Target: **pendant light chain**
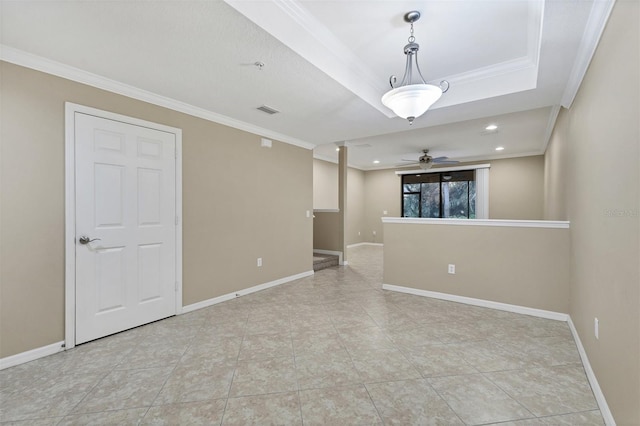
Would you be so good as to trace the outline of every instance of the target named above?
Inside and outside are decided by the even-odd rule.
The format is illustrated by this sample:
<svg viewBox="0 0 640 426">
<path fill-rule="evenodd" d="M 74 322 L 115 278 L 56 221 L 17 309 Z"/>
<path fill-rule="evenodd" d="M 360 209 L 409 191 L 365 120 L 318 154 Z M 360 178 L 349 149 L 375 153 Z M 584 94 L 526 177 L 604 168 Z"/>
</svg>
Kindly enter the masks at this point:
<svg viewBox="0 0 640 426">
<path fill-rule="evenodd" d="M 411 22 L 410 31 L 410 38 L 409 36 L 408 41 L 409 43 L 413 43 L 415 42 L 414 31 L 413 22 Z"/>
</svg>

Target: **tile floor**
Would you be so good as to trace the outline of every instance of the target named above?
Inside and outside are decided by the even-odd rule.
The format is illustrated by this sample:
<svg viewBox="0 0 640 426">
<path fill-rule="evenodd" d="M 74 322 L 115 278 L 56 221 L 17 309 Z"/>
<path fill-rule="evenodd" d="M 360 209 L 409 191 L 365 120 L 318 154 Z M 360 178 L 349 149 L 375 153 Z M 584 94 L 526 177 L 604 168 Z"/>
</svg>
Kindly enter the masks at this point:
<svg viewBox="0 0 640 426">
<path fill-rule="evenodd" d="M 74 349 L 0 372 L 0 423 L 50 425 L 121 424 L 279 424 L 332 425 L 409 424 L 596 425 L 604 424 L 566 323 L 381 290 L 382 248 L 365 245 L 349 251 L 350 266 L 321 270 L 313 276 L 79 346 Z"/>
</svg>

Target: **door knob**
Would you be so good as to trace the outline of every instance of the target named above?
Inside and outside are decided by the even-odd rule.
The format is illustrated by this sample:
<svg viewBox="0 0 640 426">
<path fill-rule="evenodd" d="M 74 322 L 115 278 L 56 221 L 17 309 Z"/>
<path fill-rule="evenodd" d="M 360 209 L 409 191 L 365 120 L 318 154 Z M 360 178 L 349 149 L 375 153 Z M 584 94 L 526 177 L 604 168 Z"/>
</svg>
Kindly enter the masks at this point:
<svg viewBox="0 0 640 426">
<path fill-rule="evenodd" d="M 98 240 L 102 240 L 99 238 L 90 239 L 90 237 L 85 236 L 81 236 L 79 239 L 79 243 L 83 245 L 85 245 L 89 243 Z"/>
</svg>

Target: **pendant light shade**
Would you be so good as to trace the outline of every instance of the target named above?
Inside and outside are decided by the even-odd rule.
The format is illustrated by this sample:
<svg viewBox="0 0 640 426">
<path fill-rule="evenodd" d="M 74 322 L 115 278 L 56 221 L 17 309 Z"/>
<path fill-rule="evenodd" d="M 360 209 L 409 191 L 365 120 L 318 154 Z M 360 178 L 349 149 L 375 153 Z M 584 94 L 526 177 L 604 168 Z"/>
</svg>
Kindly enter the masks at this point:
<svg viewBox="0 0 640 426">
<path fill-rule="evenodd" d="M 412 84 L 393 89 L 386 93 L 382 98 L 382 103 L 393 111 L 398 116 L 411 122 L 413 119 L 422 115 L 440 98 L 443 92 L 441 88 L 437 86 L 429 84 Z"/>
<path fill-rule="evenodd" d="M 404 17 L 405 21 L 411 24 L 409 42 L 404 48 L 404 52 L 406 56 L 406 63 L 404 76 L 399 86 L 395 88 L 396 77 L 392 75 L 389 80 L 392 89 L 383 95 L 381 100 L 384 105 L 389 108 L 398 116 L 408 120 L 411 125 L 414 119 L 422 115 L 440 98 L 442 94 L 448 90 L 450 84 L 445 80 L 441 81 L 439 86 L 427 83 L 422 76 L 419 66 L 417 57 L 419 49 L 419 45 L 415 41 L 413 34 L 413 23 L 421 17 L 419 11 L 410 11 Z M 417 83 L 412 83 L 412 77 L 417 76 Z"/>
</svg>

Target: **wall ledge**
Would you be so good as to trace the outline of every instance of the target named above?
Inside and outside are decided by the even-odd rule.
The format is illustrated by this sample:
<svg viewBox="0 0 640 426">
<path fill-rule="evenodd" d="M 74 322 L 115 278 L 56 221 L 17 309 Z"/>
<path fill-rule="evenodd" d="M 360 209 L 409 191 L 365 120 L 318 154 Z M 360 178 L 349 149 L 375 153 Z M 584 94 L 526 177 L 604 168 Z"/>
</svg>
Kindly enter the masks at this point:
<svg viewBox="0 0 640 426">
<path fill-rule="evenodd" d="M 338 209 L 314 209 L 313 212 L 316 213 L 338 213 L 341 211 Z"/>
<path fill-rule="evenodd" d="M 422 218 L 383 217 L 382 218 L 382 223 L 402 224 L 446 225 L 469 226 L 515 227 L 526 228 L 544 228 L 569 229 L 570 225 L 570 221 L 555 221 L 533 220 L 512 220 L 490 219 L 444 219 Z"/>
<path fill-rule="evenodd" d="M 272 287 L 276 286 L 299 279 L 314 275 L 314 270 L 304 272 L 254 286 L 234 292 L 223 295 L 192 304 L 183 306 L 182 313 L 183 314 L 214 305 L 222 302 L 230 300 Z"/>
</svg>

